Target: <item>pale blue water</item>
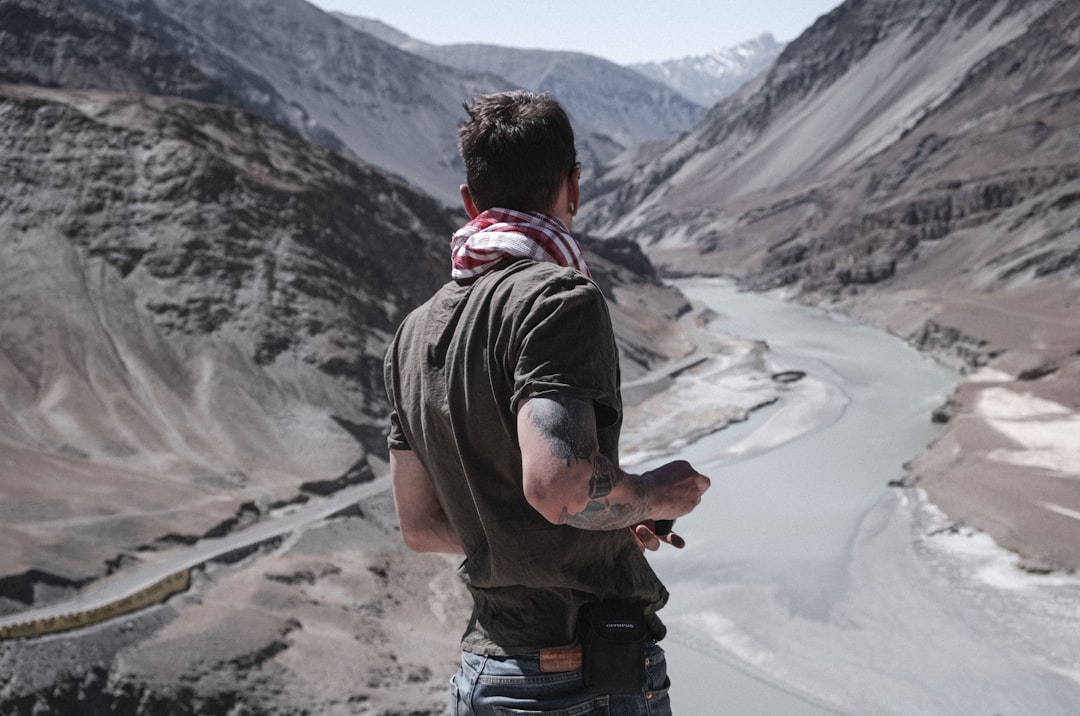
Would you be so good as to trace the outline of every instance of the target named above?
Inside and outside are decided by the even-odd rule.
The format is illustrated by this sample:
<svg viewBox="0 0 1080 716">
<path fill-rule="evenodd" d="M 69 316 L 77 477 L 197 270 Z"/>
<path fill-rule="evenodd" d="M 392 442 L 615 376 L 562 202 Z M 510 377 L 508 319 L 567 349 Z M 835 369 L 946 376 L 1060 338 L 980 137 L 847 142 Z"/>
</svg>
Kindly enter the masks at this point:
<svg viewBox="0 0 1080 716">
<path fill-rule="evenodd" d="M 735 460 L 724 452 L 763 423 L 772 407 L 679 452 L 714 480 L 701 507 L 676 525 L 689 544 L 685 551 L 663 550 L 651 559 L 674 596 L 663 614 L 671 630 L 665 645 L 671 665 L 673 703 L 678 714 L 817 716 L 825 714 L 1080 713 L 1080 683 L 1043 664 L 1039 634 L 1052 641 L 1063 611 L 1019 617 L 1002 602 L 989 616 L 972 600 L 1030 602 L 1027 594 L 999 595 L 976 584 L 952 585 L 913 554 L 907 497 L 887 483 L 904 475 L 904 466 L 940 434 L 929 415 L 951 393 L 958 377 L 892 335 L 803 307 L 739 291 L 720 281 L 685 281 L 678 284 L 688 295 L 724 315 L 713 327 L 744 338 L 766 340 L 780 368 L 798 369 L 842 392 L 848 402 L 819 429 L 762 454 Z M 1052 598 L 1068 600 L 1079 593 L 1071 586 Z"/>
</svg>

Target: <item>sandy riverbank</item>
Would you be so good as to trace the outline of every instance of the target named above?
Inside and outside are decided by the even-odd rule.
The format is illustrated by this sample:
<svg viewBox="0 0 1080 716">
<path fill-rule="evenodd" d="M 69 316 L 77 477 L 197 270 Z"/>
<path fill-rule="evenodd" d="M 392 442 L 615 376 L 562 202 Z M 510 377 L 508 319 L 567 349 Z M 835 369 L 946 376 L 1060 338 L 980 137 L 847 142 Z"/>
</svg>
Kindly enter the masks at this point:
<svg viewBox="0 0 1080 716">
<path fill-rule="evenodd" d="M 942 437 L 910 465 L 910 483 L 923 488 L 930 499 L 957 523 L 984 530 L 1002 546 L 1019 554 L 1023 566 L 1034 571 L 1080 569 L 1080 290 L 1051 285 L 990 294 L 905 292 L 881 297 L 868 296 L 843 307 L 857 317 L 918 342 L 921 336 L 926 349 L 964 371 L 947 408 L 948 424 Z M 927 319 L 939 328 L 935 337 L 926 335 Z"/>
</svg>

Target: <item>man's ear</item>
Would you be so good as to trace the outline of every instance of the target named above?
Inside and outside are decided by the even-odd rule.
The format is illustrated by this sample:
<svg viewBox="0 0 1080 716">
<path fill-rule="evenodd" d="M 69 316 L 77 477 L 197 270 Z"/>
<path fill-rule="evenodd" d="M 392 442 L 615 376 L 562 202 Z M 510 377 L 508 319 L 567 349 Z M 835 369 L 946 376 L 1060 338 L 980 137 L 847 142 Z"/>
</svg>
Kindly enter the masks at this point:
<svg viewBox="0 0 1080 716">
<path fill-rule="evenodd" d="M 579 184 L 580 170 L 571 173 L 568 179 L 568 192 L 569 212 L 571 216 L 575 216 L 580 206 L 580 189 Z"/>
<path fill-rule="evenodd" d="M 463 204 L 465 210 L 470 219 L 475 219 L 480 213 L 477 209 L 471 195 L 471 193 L 467 184 L 460 184 L 459 189 Z"/>
</svg>

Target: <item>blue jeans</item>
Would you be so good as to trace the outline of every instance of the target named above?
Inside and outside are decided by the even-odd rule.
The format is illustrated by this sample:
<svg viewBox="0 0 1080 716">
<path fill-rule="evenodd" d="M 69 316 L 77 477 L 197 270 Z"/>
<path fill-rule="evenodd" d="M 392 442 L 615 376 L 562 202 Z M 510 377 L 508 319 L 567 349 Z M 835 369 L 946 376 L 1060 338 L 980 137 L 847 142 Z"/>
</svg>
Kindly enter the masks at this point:
<svg viewBox="0 0 1080 716">
<path fill-rule="evenodd" d="M 451 681 L 451 715 L 456 716 L 499 716 L 532 715 L 561 716 L 671 716 L 664 651 L 654 643 L 646 648 L 646 682 L 640 694 L 591 695 L 583 690 L 581 670 L 552 673 L 540 671 L 539 654 L 528 654 L 511 657 L 488 657 L 462 652 L 462 665 Z"/>
</svg>

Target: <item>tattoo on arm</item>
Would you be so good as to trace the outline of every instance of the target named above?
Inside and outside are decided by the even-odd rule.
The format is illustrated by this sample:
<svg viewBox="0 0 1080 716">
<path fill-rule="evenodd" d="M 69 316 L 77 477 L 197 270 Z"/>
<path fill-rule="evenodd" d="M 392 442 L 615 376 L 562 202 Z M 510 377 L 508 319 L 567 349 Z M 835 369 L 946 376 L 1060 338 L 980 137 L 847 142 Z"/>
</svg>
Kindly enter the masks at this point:
<svg viewBox="0 0 1080 716">
<path fill-rule="evenodd" d="M 613 503 L 608 498 L 615 487 L 627 476 L 618 469 L 610 459 L 600 453 L 593 416 L 586 402 L 563 396 L 553 396 L 545 400 L 529 402 L 529 416 L 546 440 L 553 455 L 571 466 L 577 461 L 587 461 L 593 466 L 587 489 L 588 502 L 581 512 L 571 515 L 565 506 L 558 522 L 579 528 L 596 530 L 613 529 L 634 524 L 645 518 L 649 512 L 642 485 L 633 485 L 634 502 L 630 503 Z"/>
<path fill-rule="evenodd" d="M 575 460 L 591 460 L 592 454 L 598 450 L 594 427 L 589 424 L 589 413 L 587 404 L 579 400 L 562 396 L 552 396 L 540 401 L 529 402 L 529 416 L 546 440 L 553 455 L 566 462 L 567 466 L 572 466 Z"/>
<path fill-rule="evenodd" d="M 572 515 L 564 506 L 559 519 L 559 524 L 565 524 L 582 529 L 608 530 L 631 526 L 645 519 L 649 514 L 650 510 L 640 478 L 620 472 L 610 460 L 597 452 L 595 457 L 593 473 L 589 485 L 589 500 L 581 512 Z M 633 502 L 612 502 L 608 497 L 613 486 L 621 482 L 623 477 L 630 481 L 633 497 Z M 596 488 L 598 483 L 606 484 L 606 490 L 601 493 Z"/>
</svg>

